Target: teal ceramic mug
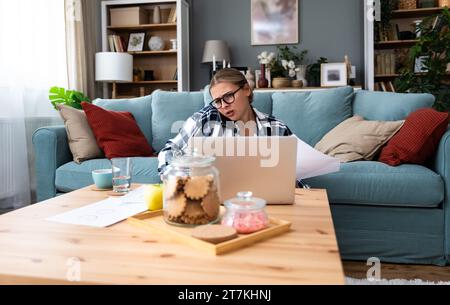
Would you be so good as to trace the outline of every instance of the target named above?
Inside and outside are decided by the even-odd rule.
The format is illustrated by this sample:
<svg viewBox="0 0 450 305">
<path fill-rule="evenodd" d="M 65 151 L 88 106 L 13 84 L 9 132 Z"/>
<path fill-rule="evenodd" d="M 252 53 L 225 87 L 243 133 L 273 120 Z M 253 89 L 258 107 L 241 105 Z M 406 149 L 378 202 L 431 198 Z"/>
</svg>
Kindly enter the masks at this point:
<svg viewBox="0 0 450 305">
<path fill-rule="evenodd" d="M 92 177 L 96 187 L 99 189 L 112 189 L 112 169 L 100 169 L 92 171 Z"/>
</svg>

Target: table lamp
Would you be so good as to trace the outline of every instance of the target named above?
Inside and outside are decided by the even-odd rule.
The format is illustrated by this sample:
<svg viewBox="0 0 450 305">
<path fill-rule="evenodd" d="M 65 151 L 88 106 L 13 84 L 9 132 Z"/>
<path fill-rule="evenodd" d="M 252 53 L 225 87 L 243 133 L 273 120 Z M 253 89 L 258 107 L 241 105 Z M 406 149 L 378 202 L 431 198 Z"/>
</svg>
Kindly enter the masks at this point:
<svg viewBox="0 0 450 305">
<path fill-rule="evenodd" d="M 95 76 L 96 81 L 103 82 L 110 82 L 113 84 L 112 97 L 114 100 L 117 96 L 117 88 L 116 83 L 127 82 L 131 82 L 133 77 L 133 56 L 127 53 L 119 52 L 101 52 L 96 54 L 95 69 L 96 67 Z"/>
<path fill-rule="evenodd" d="M 226 42 L 222 40 L 209 40 L 205 42 L 202 63 L 212 63 L 212 72 L 210 69 L 210 77 L 216 72 L 217 68 L 216 62 L 222 62 L 222 68 L 225 68 L 228 61 L 228 66 L 230 66 L 230 53 L 229 48 Z"/>
</svg>

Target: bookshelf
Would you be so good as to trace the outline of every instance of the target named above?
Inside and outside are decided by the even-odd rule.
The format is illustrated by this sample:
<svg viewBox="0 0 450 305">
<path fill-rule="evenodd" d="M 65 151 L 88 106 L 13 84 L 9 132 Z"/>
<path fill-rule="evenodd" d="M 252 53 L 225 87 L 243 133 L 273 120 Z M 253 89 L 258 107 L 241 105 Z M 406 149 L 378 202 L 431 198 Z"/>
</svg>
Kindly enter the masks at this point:
<svg viewBox="0 0 450 305">
<path fill-rule="evenodd" d="M 117 98 L 136 97 L 150 94 L 155 90 L 160 89 L 170 91 L 189 91 L 189 3 L 185 0 L 111 0 L 102 2 L 102 52 L 118 51 L 125 52 L 133 56 L 134 77 L 132 82 L 116 83 L 117 93 Z M 143 48 L 138 51 L 127 51 L 130 34 L 145 33 Z M 152 36 L 160 36 L 164 42 L 163 50 L 154 51 L 150 50 L 148 43 Z M 104 84 L 103 98 L 111 98 L 112 84 Z M 153 20 L 153 13 L 156 7 L 160 9 L 160 22 Z M 132 11 L 135 15 L 123 17 L 116 12 L 122 13 Z M 153 78 L 145 78 L 145 71 L 153 71 Z M 172 49 L 172 39 L 177 39 L 177 49 Z M 135 12 L 139 12 L 138 18 Z"/>
<path fill-rule="evenodd" d="M 406 64 L 410 47 L 414 46 L 417 41 L 415 37 L 401 37 L 400 32 L 410 32 L 415 33 L 415 27 L 414 23 L 427 17 L 437 15 L 442 11 L 443 7 L 435 7 L 431 8 L 422 8 L 403 10 L 396 10 L 392 11 L 390 23 L 390 31 L 386 32 L 377 33 L 375 24 L 377 21 L 373 18 L 365 18 L 364 24 L 365 64 L 365 87 L 369 90 L 381 90 L 381 83 L 384 83 L 384 87 L 390 87 L 395 90 L 392 85 L 396 78 L 400 76 L 399 71 Z M 379 9 L 375 6 L 381 4 L 378 0 L 372 3 L 368 2 L 364 4 L 365 16 L 375 15 Z M 420 75 L 425 73 L 416 73 Z"/>
</svg>

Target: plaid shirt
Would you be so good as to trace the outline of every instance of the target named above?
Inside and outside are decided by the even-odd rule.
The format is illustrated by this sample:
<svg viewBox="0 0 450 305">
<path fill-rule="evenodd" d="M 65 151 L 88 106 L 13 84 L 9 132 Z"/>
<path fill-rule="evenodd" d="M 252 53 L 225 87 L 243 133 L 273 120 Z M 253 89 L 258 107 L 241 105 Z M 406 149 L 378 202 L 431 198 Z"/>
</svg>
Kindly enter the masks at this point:
<svg viewBox="0 0 450 305">
<path fill-rule="evenodd" d="M 158 155 L 159 162 L 158 171 L 161 175 L 172 158 L 175 151 L 183 151 L 187 146 L 190 138 L 203 136 L 206 137 L 217 137 L 221 136 L 228 137 L 236 136 L 240 135 L 240 128 L 239 124 L 228 124 L 232 121 L 222 115 L 215 107 L 208 105 L 188 118 L 176 137 L 168 141 L 165 146 Z M 258 136 L 289 136 L 293 134 L 286 125 L 272 116 L 262 113 L 253 108 L 256 118 L 256 132 Z"/>
</svg>

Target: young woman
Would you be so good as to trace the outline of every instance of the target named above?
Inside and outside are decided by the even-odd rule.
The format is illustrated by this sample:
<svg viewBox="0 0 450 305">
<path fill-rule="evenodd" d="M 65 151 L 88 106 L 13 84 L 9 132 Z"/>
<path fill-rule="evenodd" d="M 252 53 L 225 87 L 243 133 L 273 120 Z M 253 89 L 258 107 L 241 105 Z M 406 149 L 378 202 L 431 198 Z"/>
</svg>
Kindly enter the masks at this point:
<svg viewBox="0 0 450 305">
<path fill-rule="evenodd" d="M 223 69 L 216 73 L 210 83 L 210 93 L 213 99 L 210 104 L 192 115 L 186 122 L 183 127 L 175 138 L 168 141 L 159 154 L 159 165 L 158 170 L 161 175 L 169 163 L 175 151 L 183 151 L 187 146 L 190 138 L 201 136 L 207 137 L 214 136 L 287 136 L 292 134 L 289 128 L 283 123 L 272 116 L 260 112 L 252 106 L 253 94 L 252 90 L 243 74 L 239 70 L 227 68 L 229 69 Z"/>
</svg>

